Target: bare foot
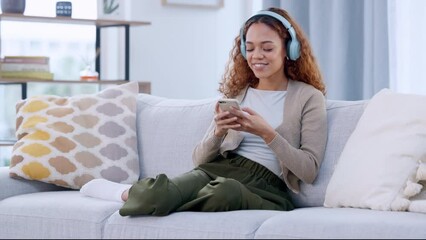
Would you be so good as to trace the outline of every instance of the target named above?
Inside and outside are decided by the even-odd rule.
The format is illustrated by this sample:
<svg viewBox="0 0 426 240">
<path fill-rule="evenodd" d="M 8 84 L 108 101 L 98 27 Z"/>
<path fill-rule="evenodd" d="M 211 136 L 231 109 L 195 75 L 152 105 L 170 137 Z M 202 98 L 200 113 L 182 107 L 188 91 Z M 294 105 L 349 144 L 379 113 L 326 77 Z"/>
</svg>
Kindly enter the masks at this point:
<svg viewBox="0 0 426 240">
<path fill-rule="evenodd" d="M 121 197 L 124 202 L 126 202 L 128 199 L 129 190 L 125 190 L 122 194 Z"/>
</svg>

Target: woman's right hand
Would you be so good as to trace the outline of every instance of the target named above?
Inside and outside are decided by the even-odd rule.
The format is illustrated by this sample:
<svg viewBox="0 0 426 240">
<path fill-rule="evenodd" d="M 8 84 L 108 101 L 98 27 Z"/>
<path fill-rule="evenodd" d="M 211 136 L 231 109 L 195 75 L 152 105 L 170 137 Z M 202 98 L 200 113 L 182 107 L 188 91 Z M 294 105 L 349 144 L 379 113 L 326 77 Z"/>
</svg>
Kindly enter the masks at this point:
<svg viewBox="0 0 426 240">
<path fill-rule="evenodd" d="M 242 126 L 235 121 L 237 121 L 237 117 L 232 114 L 228 111 L 221 111 L 221 110 L 218 103 L 216 103 L 215 110 L 214 120 L 216 124 L 216 125 L 214 133 L 216 137 L 222 137 L 226 135 L 229 129 L 231 129 L 240 127 Z"/>
</svg>

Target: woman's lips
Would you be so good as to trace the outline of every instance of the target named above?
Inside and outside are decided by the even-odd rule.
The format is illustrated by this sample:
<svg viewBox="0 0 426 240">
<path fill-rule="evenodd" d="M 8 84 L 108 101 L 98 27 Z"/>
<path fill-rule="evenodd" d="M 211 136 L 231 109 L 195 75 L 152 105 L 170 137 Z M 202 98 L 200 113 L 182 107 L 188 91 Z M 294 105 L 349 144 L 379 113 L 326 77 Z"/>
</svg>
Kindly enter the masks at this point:
<svg viewBox="0 0 426 240">
<path fill-rule="evenodd" d="M 263 63 L 253 63 L 252 66 L 254 70 L 256 70 L 260 71 L 264 69 L 269 64 Z"/>
</svg>

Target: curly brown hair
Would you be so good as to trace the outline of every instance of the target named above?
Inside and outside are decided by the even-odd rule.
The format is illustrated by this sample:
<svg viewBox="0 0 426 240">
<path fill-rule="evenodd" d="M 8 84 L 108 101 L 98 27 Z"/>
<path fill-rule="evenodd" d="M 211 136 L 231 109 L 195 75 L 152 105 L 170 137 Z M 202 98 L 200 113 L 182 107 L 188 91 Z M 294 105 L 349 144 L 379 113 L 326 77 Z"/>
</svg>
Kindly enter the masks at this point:
<svg viewBox="0 0 426 240">
<path fill-rule="evenodd" d="M 284 71 L 286 76 L 290 79 L 307 83 L 319 90 L 325 95 L 326 92 L 325 85 L 322 80 L 322 76 L 309 42 L 299 25 L 290 16 L 285 10 L 277 8 L 268 8 L 267 10 L 279 14 L 289 21 L 296 33 L 297 38 L 300 43 L 300 57 L 294 61 L 286 58 Z M 235 38 L 233 47 L 231 50 L 227 66 L 218 90 L 224 95 L 231 98 L 236 96 L 248 85 L 252 87 L 257 87 L 259 80 L 250 68 L 245 58 L 242 56 L 240 46 L 241 40 L 239 35 Z M 262 23 L 267 25 L 276 32 L 284 39 L 283 43 L 285 47 L 290 37 L 287 30 L 280 21 L 272 17 L 265 15 L 258 15 L 247 20 L 244 26 L 244 36 L 249 28 L 253 23 Z"/>
</svg>

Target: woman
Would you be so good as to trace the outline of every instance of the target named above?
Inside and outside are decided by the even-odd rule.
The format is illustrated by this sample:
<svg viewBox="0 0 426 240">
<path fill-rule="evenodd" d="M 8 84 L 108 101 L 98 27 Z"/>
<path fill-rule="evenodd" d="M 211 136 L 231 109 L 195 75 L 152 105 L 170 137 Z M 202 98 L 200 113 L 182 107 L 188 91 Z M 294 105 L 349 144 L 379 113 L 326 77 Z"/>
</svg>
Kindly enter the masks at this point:
<svg viewBox="0 0 426 240">
<path fill-rule="evenodd" d="M 193 160 L 196 166 L 193 170 L 172 179 L 161 173 L 155 178 L 146 178 L 139 181 L 131 187 L 98 179 L 91 181 L 82 188 L 81 193 L 91 196 L 104 198 L 101 193 L 96 193 L 96 189 L 104 189 L 107 185 L 115 197 L 125 202 L 120 211 L 120 215 L 166 215 L 176 211 L 225 211 L 247 209 L 290 210 L 294 208 L 288 190 L 299 192 L 299 182 L 312 183 L 316 178 L 325 150 L 327 131 L 325 100 L 325 87 L 321 78 L 321 74 L 308 41 L 295 21 L 283 9 L 271 8 L 265 11 L 261 11 L 247 20 L 241 29 L 240 35 L 235 38 L 235 44 L 231 52 L 229 64 L 225 72 L 219 91 L 227 98 L 236 98 L 242 109 L 232 108 L 228 111 L 222 111 L 216 103 L 214 119 L 204 138 L 193 150 Z"/>
</svg>

